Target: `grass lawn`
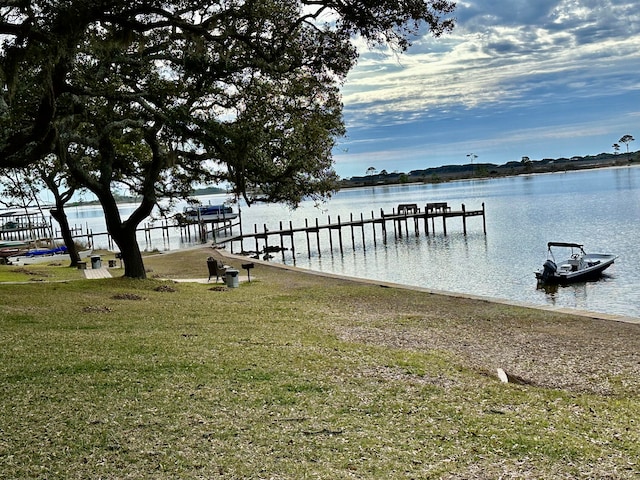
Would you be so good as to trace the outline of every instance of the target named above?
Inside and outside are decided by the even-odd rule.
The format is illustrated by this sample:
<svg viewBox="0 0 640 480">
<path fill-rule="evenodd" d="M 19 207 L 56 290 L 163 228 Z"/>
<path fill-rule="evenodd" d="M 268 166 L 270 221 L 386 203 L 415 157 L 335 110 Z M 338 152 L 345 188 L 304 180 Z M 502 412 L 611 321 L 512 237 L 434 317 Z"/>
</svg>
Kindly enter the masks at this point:
<svg viewBox="0 0 640 480">
<path fill-rule="evenodd" d="M 640 473 L 639 326 L 571 316 L 323 277 L 256 264 L 250 284 L 241 270 L 241 288 L 227 289 L 220 284 L 176 283 L 158 278 L 207 278 L 206 261 L 211 249 L 196 249 L 174 254 L 148 256 L 149 280 L 137 281 L 121 278 L 87 280 L 62 266 L 37 266 L 50 278 L 70 281 L 0 284 L 0 478 L 42 479 L 201 478 L 451 478 L 636 478 Z M 506 369 L 518 382 L 503 384 L 495 375 L 496 366 Z M 0 282 L 12 278 L 11 266 L 0 266 Z"/>
<path fill-rule="evenodd" d="M 0 282 L 49 282 L 82 279 L 84 276 L 82 272 L 76 268 L 69 268 L 67 263 L 53 262 L 49 263 L 43 262 L 42 264 L 22 266 L 6 265 L 0 265 Z"/>
</svg>

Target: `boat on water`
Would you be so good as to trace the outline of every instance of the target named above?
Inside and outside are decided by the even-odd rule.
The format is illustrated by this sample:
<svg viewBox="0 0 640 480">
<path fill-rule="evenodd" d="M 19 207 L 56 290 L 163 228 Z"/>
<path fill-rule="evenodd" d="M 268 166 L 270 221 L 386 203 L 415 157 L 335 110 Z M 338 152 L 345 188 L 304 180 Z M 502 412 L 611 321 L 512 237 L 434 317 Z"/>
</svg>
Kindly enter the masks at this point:
<svg viewBox="0 0 640 480">
<path fill-rule="evenodd" d="M 234 212 L 233 208 L 230 206 L 222 204 L 223 205 L 206 205 L 195 207 L 187 207 L 184 209 L 183 216 L 188 220 L 192 222 L 221 222 L 227 220 L 232 220 L 238 217 L 238 213 Z"/>
<path fill-rule="evenodd" d="M 611 266 L 618 257 L 614 254 L 586 253 L 583 248 L 582 244 L 562 242 L 548 242 L 548 258 L 544 263 L 542 268 L 535 272 L 538 282 L 548 284 L 565 284 L 598 279 L 604 270 Z M 570 251 L 567 258 L 563 260 L 558 264 L 555 259 L 553 249 L 569 249 Z"/>
</svg>

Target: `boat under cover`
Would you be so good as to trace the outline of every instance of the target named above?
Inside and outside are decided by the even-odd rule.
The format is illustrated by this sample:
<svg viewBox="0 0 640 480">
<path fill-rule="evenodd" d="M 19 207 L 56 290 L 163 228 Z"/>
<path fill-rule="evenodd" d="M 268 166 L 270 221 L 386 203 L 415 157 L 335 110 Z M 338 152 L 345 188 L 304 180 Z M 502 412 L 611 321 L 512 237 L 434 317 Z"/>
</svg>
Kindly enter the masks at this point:
<svg viewBox="0 0 640 480">
<path fill-rule="evenodd" d="M 592 280 L 599 278 L 604 270 L 613 264 L 617 256 L 612 254 L 590 253 L 585 252 L 582 244 L 562 242 L 549 242 L 547 245 L 549 258 L 545 261 L 542 268 L 534 273 L 537 279 L 540 283 L 549 283 L 564 284 Z M 568 258 L 557 264 L 552 251 L 553 248 L 567 248 L 572 250 Z"/>
<path fill-rule="evenodd" d="M 206 205 L 198 207 L 189 207 L 184 209 L 184 217 L 191 221 L 198 222 L 218 222 L 228 220 L 232 220 L 238 217 L 238 214 L 234 212 L 232 207 L 227 205 Z"/>
</svg>

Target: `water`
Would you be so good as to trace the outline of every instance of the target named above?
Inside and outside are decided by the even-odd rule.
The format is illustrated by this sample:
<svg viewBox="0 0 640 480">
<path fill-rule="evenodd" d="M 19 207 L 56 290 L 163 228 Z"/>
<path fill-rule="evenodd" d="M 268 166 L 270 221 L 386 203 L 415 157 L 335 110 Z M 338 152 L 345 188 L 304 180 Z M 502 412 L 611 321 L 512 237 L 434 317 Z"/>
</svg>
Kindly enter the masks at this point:
<svg viewBox="0 0 640 480">
<path fill-rule="evenodd" d="M 463 202 L 468 210 L 480 209 L 483 202 L 486 206 L 487 236 L 483 234 L 482 217 L 467 218 L 467 237 L 462 234 L 462 220 L 458 218 L 447 220 L 447 236 L 443 234 L 441 220 L 436 219 L 434 232 L 427 236 L 420 221 L 420 235 L 416 236 L 410 223 L 409 234 L 396 241 L 390 232 L 385 245 L 378 226 L 376 248 L 373 243 L 372 226 L 365 226 L 365 243 L 358 228 L 355 232 L 355 249 L 352 245 L 350 229 L 343 229 L 344 254 L 340 253 L 335 230 L 333 251 L 329 250 L 328 232 L 321 233 L 321 252 L 317 252 L 314 234 L 311 241 L 311 254 L 309 258 L 305 234 L 295 236 L 296 256 L 275 254 L 273 261 L 310 269 L 435 289 L 525 302 L 538 305 L 551 305 L 640 318 L 640 254 L 636 243 L 640 235 L 640 167 L 629 167 L 456 182 L 434 185 L 384 186 L 342 190 L 327 203 L 317 208 L 309 201 L 294 211 L 278 205 L 242 207 L 243 231 L 252 233 L 256 224 L 261 232 L 264 224 L 271 230 L 278 230 L 281 220 L 285 226 L 303 227 L 306 218 L 312 225 L 317 217 L 320 224 L 328 223 L 326 218 L 347 220 L 352 212 L 355 218 L 379 216 L 381 208 L 388 213 L 400 203 L 417 203 L 422 209 L 427 202 L 446 202 L 457 211 Z M 562 241 L 583 243 L 587 252 L 616 254 L 620 257 L 600 281 L 583 283 L 547 290 L 538 288 L 533 273 L 545 261 L 547 241 Z M 222 203 L 224 195 L 202 197 L 203 202 Z M 252 239 L 243 245 L 246 250 L 256 249 Z M 273 236 L 272 243 L 280 242 Z"/>
</svg>

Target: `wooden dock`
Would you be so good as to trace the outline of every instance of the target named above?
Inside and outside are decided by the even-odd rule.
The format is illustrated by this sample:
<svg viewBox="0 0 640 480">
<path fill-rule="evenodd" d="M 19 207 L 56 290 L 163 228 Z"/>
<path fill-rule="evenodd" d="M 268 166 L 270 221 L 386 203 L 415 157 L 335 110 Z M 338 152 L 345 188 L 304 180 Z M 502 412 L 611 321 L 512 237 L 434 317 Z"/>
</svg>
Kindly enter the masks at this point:
<svg viewBox="0 0 640 480">
<path fill-rule="evenodd" d="M 205 243 L 211 238 L 215 244 L 219 237 L 228 237 L 232 235 L 233 228 L 240 225 L 227 219 L 216 222 L 189 222 L 177 224 L 167 218 L 157 223 L 145 223 L 137 229 L 137 233 L 144 233 L 146 248 L 153 248 L 158 246 L 159 238 L 154 241 L 153 236 L 155 232 L 160 231 L 162 236 L 162 244 L 168 246 L 170 234 L 178 232 L 180 240 L 185 243 Z M 73 225 L 70 229 L 74 239 L 83 242 L 92 247 L 96 244 L 96 239 L 104 237 L 106 241 L 106 248 L 113 251 L 117 248 L 109 231 L 96 232 L 87 225 Z M 52 228 L 53 237 L 45 237 L 57 242 L 63 241 L 60 230 Z"/>
<path fill-rule="evenodd" d="M 320 257 L 322 249 L 321 242 L 328 241 L 330 252 L 337 247 L 342 255 L 349 236 L 351 245 L 354 251 L 357 245 L 366 250 L 369 235 L 375 248 L 379 242 L 386 244 L 390 235 L 395 239 L 402 238 L 411 234 L 418 236 L 422 230 L 426 235 L 435 234 L 437 226 L 442 225 L 442 231 L 446 236 L 451 218 L 461 218 L 463 234 L 467 235 L 467 218 L 482 216 L 483 232 L 486 236 L 485 205 L 479 210 L 467 210 L 463 203 L 460 210 L 453 210 L 446 202 L 428 203 L 421 208 L 416 204 L 400 204 L 390 212 L 386 212 L 381 209 L 377 217 L 372 210 L 368 218 L 361 213 L 357 215 L 351 214 L 346 220 L 339 216 L 333 218 L 327 217 L 326 223 L 321 224 L 317 217 L 314 221 L 304 220 L 304 225 L 294 227 L 291 220 L 287 226 L 280 222 L 278 229 L 269 230 L 265 223 L 260 227 L 254 223 L 253 232 L 244 232 L 241 218 L 227 219 L 221 222 L 192 222 L 177 224 L 166 219 L 158 223 L 145 223 L 137 232 L 143 232 L 147 248 L 155 247 L 152 233 L 161 230 L 162 244 L 169 245 L 169 233 L 179 231 L 180 240 L 186 243 L 200 242 L 205 243 L 211 238 L 215 244 L 225 244 L 230 246 L 230 251 L 234 254 L 239 243 L 239 254 L 256 254 L 263 253 L 268 256 L 273 252 L 291 251 L 295 260 L 296 254 L 294 236 L 304 235 L 306 239 L 306 248 L 309 258 L 315 251 Z M 75 225 L 71 227 L 73 237 L 93 247 L 99 237 L 106 237 L 107 248 L 114 250 L 115 245 L 109 232 L 94 232 L 87 224 L 85 228 Z M 61 241 L 60 234 L 50 222 L 47 227 L 49 232 L 41 237 Z M 247 252 L 246 243 L 252 244 L 253 250 Z M 234 234 L 234 227 L 239 228 L 239 234 Z"/>
<path fill-rule="evenodd" d="M 33 238 L 51 236 L 51 224 L 46 221 L 42 212 L 32 212 L 2 211 L 0 214 L 0 240 L 5 241 L 28 241 Z"/>
<path fill-rule="evenodd" d="M 244 247 L 245 241 L 254 242 L 255 248 L 254 253 L 263 253 L 267 255 L 271 252 L 290 249 L 295 258 L 295 249 L 294 234 L 305 234 L 308 256 L 311 257 L 313 242 L 318 256 L 321 251 L 320 233 L 324 231 L 328 233 L 329 249 L 334 251 L 334 231 L 337 235 L 336 242 L 342 255 L 344 251 L 344 230 L 350 231 L 352 249 L 356 249 L 356 231 L 359 230 L 363 248 L 366 244 L 365 227 L 371 226 L 374 248 L 379 240 L 385 243 L 392 231 L 395 239 L 409 235 L 410 229 L 416 236 L 420 234 L 420 224 L 426 235 L 435 234 L 436 224 L 442 222 L 443 233 L 447 236 L 447 221 L 459 217 L 462 221 L 463 234 L 467 236 L 467 217 L 482 217 L 483 231 L 486 236 L 485 203 L 480 210 L 467 210 L 463 203 L 460 210 L 454 210 L 445 202 L 426 204 L 424 208 L 420 208 L 415 204 L 402 204 L 390 212 L 384 212 L 381 208 L 379 217 L 372 210 L 370 219 L 361 214 L 356 218 L 352 213 L 347 221 L 338 216 L 334 221 L 329 215 L 326 223 L 320 224 L 317 217 L 313 223 L 306 219 L 304 226 L 294 227 L 291 220 L 287 228 L 281 221 L 277 230 L 269 230 L 265 224 L 260 228 L 255 223 L 253 233 L 244 233 L 224 239 L 221 243 L 229 244 L 231 253 L 235 253 L 235 244 L 240 243 L 240 253 L 247 253 Z"/>
</svg>

